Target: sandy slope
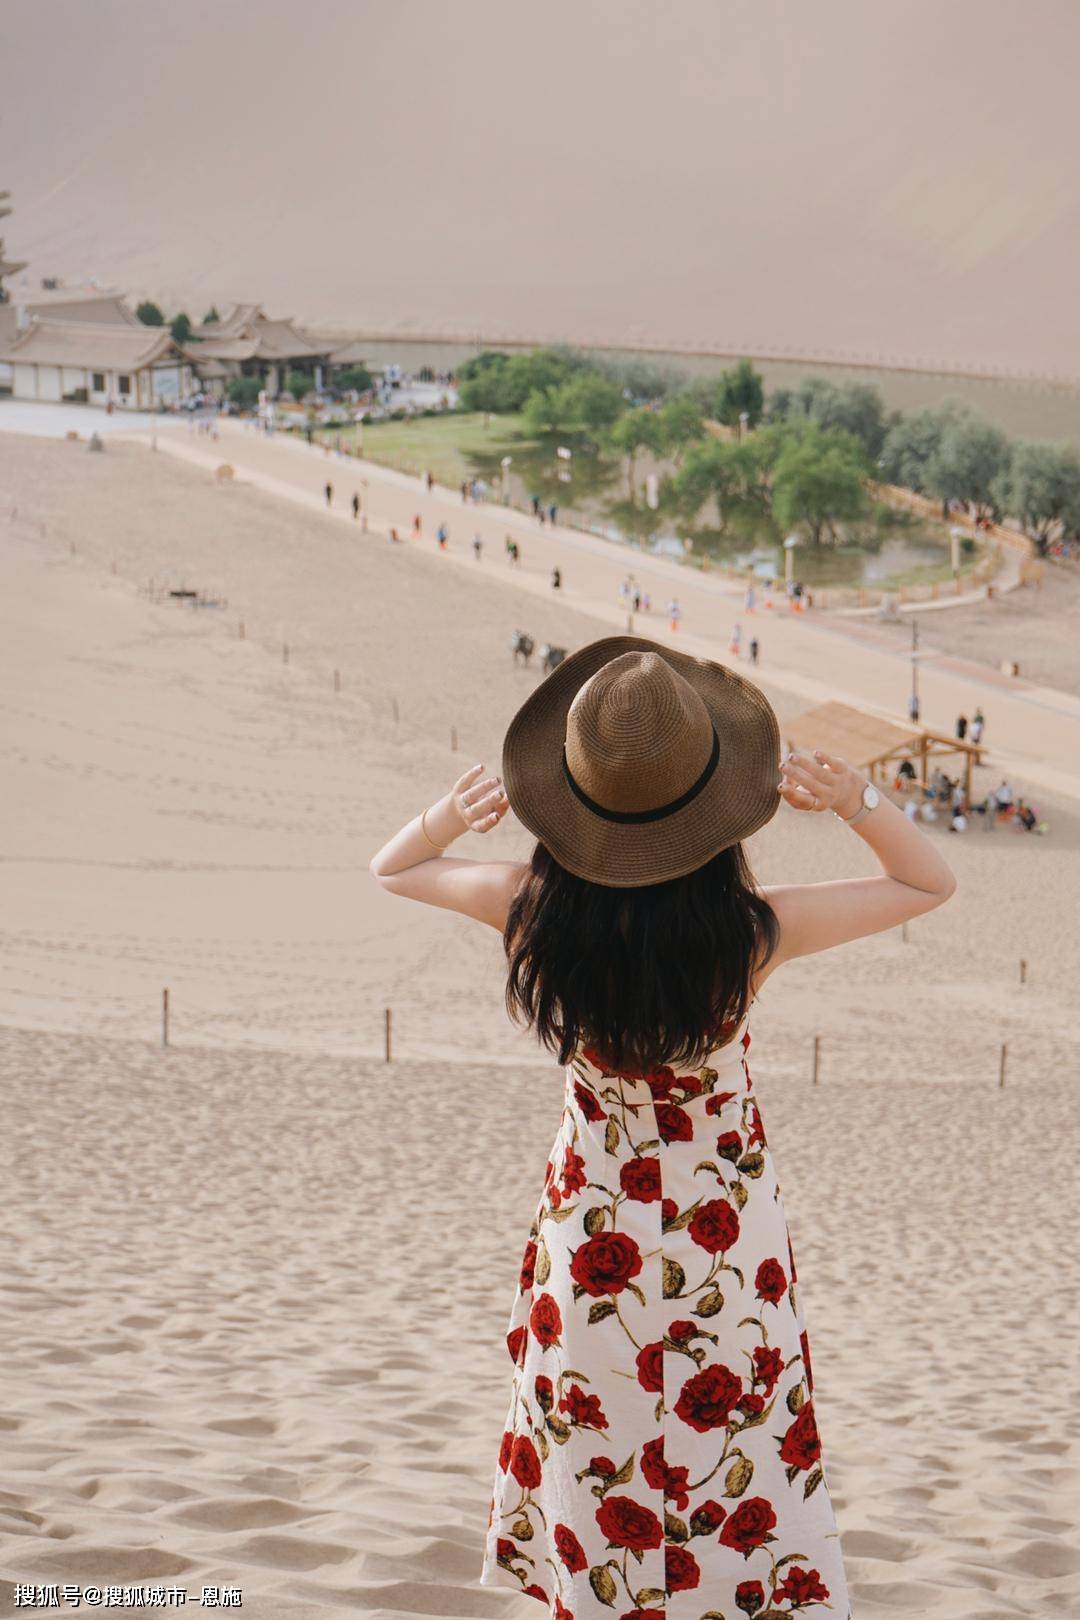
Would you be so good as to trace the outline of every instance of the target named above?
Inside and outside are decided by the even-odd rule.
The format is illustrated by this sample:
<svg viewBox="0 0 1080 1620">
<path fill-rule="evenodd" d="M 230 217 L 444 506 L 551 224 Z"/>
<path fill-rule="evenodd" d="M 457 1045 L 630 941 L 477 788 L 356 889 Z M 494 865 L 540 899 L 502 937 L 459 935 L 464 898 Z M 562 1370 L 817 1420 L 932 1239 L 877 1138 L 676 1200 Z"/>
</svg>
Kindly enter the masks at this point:
<svg viewBox="0 0 1080 1620">
<path fill-rule="evenodd" d="M 199 474 L 135 447 L 83 448 L 0 439 L 0 918 L 0 1060 L 17 1192 L 6 1200 L 0 1325 L 7 1348 L 0 1543 L 3 1579 L 241 1581 L 250 1613 L 293 1619 L 331 1605 L 373 1614 L 510 1615 L 517 1600 L 473 1586 L 510 1367 L 500 1341 L 529 1214 L 561 1106 L 560 1079 L 501 1015 L 496 936 L 374 891 L 364 867 L 376 844 L 475 756 L 495 760 L 504 723 L 538 676 L 511 668 L 505 644 L 516 622 L 573 645 L 611 627 L 563 604 L 372 538 L 244 487 L 224 495 Z M 790 966 L 771 980 L 754 1021 L 755 1070 L 795 1232 L 831 1467 L 861 1616 L 1012 1620 L 1080 1607 L 1080 1550 L 1068 1523 L 1078 1487 L 1078 1443 L 1068 1362 L 1076 1326 L 1069 1199 L 1077 1147 L 1072 1091 L 1080 1060 L 1073 1001 L 1080 949 L 1063 896 L 1076 892 L 1080 847 L 1075 806 L 1045 799 L 1054 831 L 1045 841 L 1006 833 L 947 840 L 961 883 L 954 901 L 910 929 Z M 762 877 L 806 880 L 870 868 L 865 850 L 836 824 L 783 811 L 754 843 Z M 146 600 L 136 582 L 165 575 L 221 590 L 230 609 L 197 614 Z M 162 984 L 173 988 L 175 1050 L 154 1046 Z M 399 1060 L 389 1071 L 377 1060 L 384 1005 L 394 1006 Z M 810 1037 L 822 1034 L 822 1085 L 808 1088 Z M 477 852 L 527 848 L 509 826 Z M 1000 1041 L 1010 1043 L 1006 1092 L 996 1089 Z"/>
<path fill-rule="evenodd" d="M 199 0 L 165 11 L 134 1 L 6 0 L 5 184 L 16 194 L 9 248 L 41 275 L 96 276 L 200 317 L 213 300 L 262 299 L 277 313 L 357 328 L 707 347 L 729 351 L 1080 376 L 1080 349 L 1072 298 L 1077 239 L 1072 167 L 1079 132 L 1074 80 L 1080 24 L 1074 6 L 1037 0 L 1022 13 L 1002 0 L 908 0 L 902 8 L 833 0 L 795 9 L 784 0 L 684 0 L 674 13 L 642 0 L 549 0 L 541 12 L 474 0 L 379 7 L 334 0 L 230 6 Z"/>
</svg>

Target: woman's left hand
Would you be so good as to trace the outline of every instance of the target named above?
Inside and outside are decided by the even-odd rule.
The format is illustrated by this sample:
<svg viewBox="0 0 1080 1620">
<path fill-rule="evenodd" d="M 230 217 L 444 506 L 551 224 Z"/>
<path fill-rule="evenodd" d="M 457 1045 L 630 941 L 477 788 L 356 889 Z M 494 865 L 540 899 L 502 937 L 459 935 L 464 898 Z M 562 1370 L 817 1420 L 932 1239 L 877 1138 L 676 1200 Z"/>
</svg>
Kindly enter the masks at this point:
<svg viewBox="0 0 1080 1620">
<path fill-rule="evenodd" d="M 854 815 L 858 811 L 865 780 L 844 760 L 816 749 L 812 754 L 795 749 L 782 762 L 779 790 L 786 803 L 798 810 L 809 811 L 834 810 L 843 817 Z"/>
</svg>

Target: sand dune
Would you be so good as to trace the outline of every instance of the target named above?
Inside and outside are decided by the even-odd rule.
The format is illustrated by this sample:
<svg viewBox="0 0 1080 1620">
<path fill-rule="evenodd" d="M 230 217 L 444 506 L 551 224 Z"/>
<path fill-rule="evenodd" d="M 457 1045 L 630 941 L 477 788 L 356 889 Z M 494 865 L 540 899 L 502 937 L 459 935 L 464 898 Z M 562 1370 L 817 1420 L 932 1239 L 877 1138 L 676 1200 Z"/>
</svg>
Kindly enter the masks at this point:
<svg viewBox="0 0 1080 1620">
<path fill-rule="evenodd" d="M 1073 315 L 1073 268 L 1078 244 L 1072 168 L 1079 135 L 1074 81 L 1080 26 L 1075 7 L 1039 0 L 1021 13 L 1001 0 L 911 0 L 901 8 L 832 0 L 797 9 L 781 0 L 686 0 L 673 12 L 638 0 L 550 1 L 541 11 L 460 0 L 452 7 L 416 0 L 389 8 L 332 0 L 228 6 L 197 0 L 171 10 L 130 1 L 6 0 L 5 184 L 16 196 L 8 243 L 32 276 L 97 277 L 201 316 L 213 300 L 262 299 L 276 312 L 354 329 L 569 340 L 1080 377 L 1080 340 Z"/>
<path fill-rule="evenodd" d="M 7 1351 L 4 1491 L 0 1501 L 0 1613 L 14 1580 L 170 1581 L 243 1587 L 244 1611 L 261 1619 L 339 1613 L 531 1618 L 532 1603 L 477 1584 L 488 1495 L 511 1370 L 501 1341 L 524 1237 L 561 1106 L 561 1075 L 539 1064 L 381 1063 L 275 1052 L 161 1051 L 146 1043 L 0 1031 L 0 1073 L 15 1132 L 1 1321 Z M 755 1072 L 799 1250 L 822 1424 L 858 1616 L 872 1619 L 1011 1620 L 1080 1608 L 1075 1502 L 1080 1485 L 1080 1424 L 1070 1395 L 1077 1304 L 1061 1287 L 1072 1227 L 1065 1197 L 1077 1150 L 1071 1075 L 1024 1073 L 1013 1092 L 868 1068 L 812 1089 L 760 1062 Z"/>
<path fill-rule="evenodd" d="M 0 1296 L 6 1396 L 0 1430 L 0 1613 L 13 1613 L 16 1580 L 239 1585 L 256 1620 L 299 1620 L 335 1609 L 377 1616 L 531 1617 L 534 1604 L 475 1584 L 510 1370 L 502 1339 L 528 1222 L 561 1108 L 561 1077 L 501 1015 L 495 935 L 372 890 L 365 864 L 376 845 L 474 756 L 495 759 L 503 725 L 537 673 L 511 669 L 505 643 L 517 621 L 571 645 L 611 628 L 583 610 L 410 547 L 397 548 L 244 485 L 223 493 L 202 472 L 118 443 L 96 458 L 82 447 L 0 439 L 0 734 L 7 784 L 0 813 L 0 1077 L 10 1144 Z M 1076 889 L 1080 841 L 1075 804 L 1043 795 L 1053 835 L 949 839 L 961 886 L 951 905 L 895 934 L 791 965 L 772 978 L 754 1018 L 754 1072 L 794 1232 L 829 1466 L 860 1620 L 1019 1620 L 1080 1610 L 1080 1437 L 1070 1372 L 1078 1327 L 1069 1196 L 1075 1181 L 1078 939 L 1061 897 Z M 870 869 L 865 851 L 836 825 L 783 811 L 755 842 L 754 859 L 767 882 Z M 229 609 L 193 613 L 139 594 L 149 576 L 186 578 L 228 597 Z M 161 984 L 174 990 L 173 1049 L 156 1044 Z M 396 1062 L 379 1061 L 384 1005 L 395 1007 Z M 478 853 L 528 848 L 510 825 Z M 822 1035 L 821 1084 L 808 1084 L 812 1034 Z M 390 670 L 402 705 L 396 727 L 386 699 Z M 1001 1041 L 1009 1041 L 1006 1089 L 997 1086 Z"/>
</svg>

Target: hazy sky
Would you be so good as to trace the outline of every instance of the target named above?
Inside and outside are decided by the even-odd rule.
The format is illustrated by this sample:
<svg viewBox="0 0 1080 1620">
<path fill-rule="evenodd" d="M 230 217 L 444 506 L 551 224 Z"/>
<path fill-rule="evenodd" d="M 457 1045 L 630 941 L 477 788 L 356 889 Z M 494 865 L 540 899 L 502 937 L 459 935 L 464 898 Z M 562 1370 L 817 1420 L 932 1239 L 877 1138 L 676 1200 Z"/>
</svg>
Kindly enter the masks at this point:
<svg viewBox="0 0 1080 1620">
<path fill-rule="evenodd" d="M 200 316 L 212 300 L 259 299 L 272 312 L 360 328 L 685 345 L 1080 375 L 1076 287 L 1080 244 L 1080 0 L 701 0 L 502 0 L 3 0 L 0 183 L 16 193 L 7 243 L 36 275 L 95 276 Z"/>
</svg>

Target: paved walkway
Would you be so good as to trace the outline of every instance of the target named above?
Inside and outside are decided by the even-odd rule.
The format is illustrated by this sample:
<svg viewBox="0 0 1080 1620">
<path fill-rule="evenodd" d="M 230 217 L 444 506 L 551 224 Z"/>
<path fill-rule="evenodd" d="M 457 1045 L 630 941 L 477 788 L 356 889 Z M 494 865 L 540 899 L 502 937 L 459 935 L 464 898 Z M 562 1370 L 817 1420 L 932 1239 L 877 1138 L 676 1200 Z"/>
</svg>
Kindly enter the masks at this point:
<svg viewBox="0 0 1080 1620">
<path fill-rule="evenodd" d="M 228 461 L 239 477 L 269 492 L 325 514 L 324 484 L 335 487 L 331 516 L 351 525 L 351 495 L 359 492 L 368 518 L 370 540 L 383 542 L 391 524 L 406 544 L 436 553 L 435 528 L 444 521 L 449 527 L 449 554 L 438 561 L 475 569 L 471 540 L 479 533 L 484 543 L 482 568 L 525 589 L 549 596 L 551 567 L 561 568 L 565 601 L 611 624 L 613 633 L 628 626 L 618 587 L 629 571 L 652 596 L 652 612 L 634 616 L 634 632 L 726 663 L 732 624 L 742 622 L 744 648 L 753 634 L 761 644 L 761 677 L 811 704 L 840 698 L 904 723 L 911 678 L 911 660 L 906 651 L 868 644 L 855 622 L 778 609 L 745 614 L 742 589 L 730 581 L 590 535 L 545 524 L 505 507 L 464 503 L 459 494 L 436 485 L 429 494 L 417 478 L 280 435 L 269 439 L 243 423 L 224 420 L 216 443 L 172 421 L 155 429 L 159 449 L 207 468 Z M 1025 783 L 1080 799 L 1080 698 L 1002 676 L 991 668 L 953 658 L 923 637 L 919 680 L 923 720 L 951 734 L 956 716 L 981 706 L 987 717 L 986 740 L 991 768 Z M 507 534 L 519 542 L 522 560 L 518 569 L 509 567 L 504 547 Z M 669 631 L 667 608 L 674 595 L 683 610 L 678 633 Z M 421 516 L 422 538 L 412 540 L 413 514 Z M 944 641 L 948 633 L 946 618 L 932 634 Z"/>
</svg>

